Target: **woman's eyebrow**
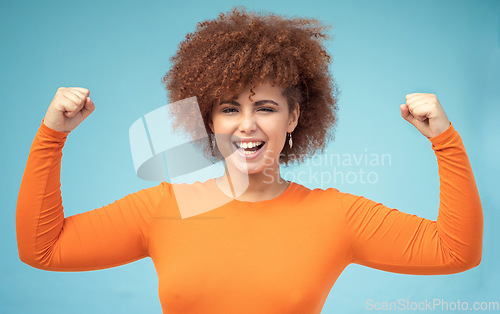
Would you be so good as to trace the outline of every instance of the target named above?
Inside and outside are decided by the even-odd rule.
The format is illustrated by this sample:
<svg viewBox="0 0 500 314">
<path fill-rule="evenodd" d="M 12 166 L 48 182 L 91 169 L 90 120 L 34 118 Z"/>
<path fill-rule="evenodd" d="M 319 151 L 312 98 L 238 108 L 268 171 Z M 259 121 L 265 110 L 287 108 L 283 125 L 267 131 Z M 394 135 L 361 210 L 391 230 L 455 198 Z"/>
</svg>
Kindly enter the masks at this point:
<svg viewBox="0 0 500 314">
<path fill-rule="evenodd" d="M 267 99 L 263 100 L 260 100 L 253 103 L 256 106 L 261 105 L 265 103 L 270 103 L 274 105 L 279 107 L 279 104 L 272 100 L 268 100 Z M 225 104 L 231 104 L 236 106 L 240 106 L 240 103 L 236 102 L 238 101 L 231 100 L 233 101 L 222 101 L 221 100 L 220 105 Z"/>
</svg>

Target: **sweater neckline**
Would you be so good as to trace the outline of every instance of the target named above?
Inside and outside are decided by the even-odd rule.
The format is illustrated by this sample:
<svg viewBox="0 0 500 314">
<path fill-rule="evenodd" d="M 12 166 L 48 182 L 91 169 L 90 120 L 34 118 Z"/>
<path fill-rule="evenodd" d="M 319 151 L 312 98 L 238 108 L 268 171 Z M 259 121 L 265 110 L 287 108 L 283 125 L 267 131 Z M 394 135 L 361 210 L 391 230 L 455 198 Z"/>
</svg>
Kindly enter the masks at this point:
<svg viewBox="0 0 500 314">
<path fill-rule="evenodd" d="M 215 181 L 215 177 L 209 180 L 213 188 L 220 194 L 227 198 L 231 199 L 230 203 L 234 204 L 245 205 L 258 206 L 262 205 L 266 206 L 267 205 L 281 202 L 287 199 L 292 193 L 296 187 L 296 183 L 288 180 L 289 184 L 285 190 L 279 195 L 271 199 L 259 201 L 244 201 L 232 198 L 223 192 L 219 187 Z"/>
</svg>

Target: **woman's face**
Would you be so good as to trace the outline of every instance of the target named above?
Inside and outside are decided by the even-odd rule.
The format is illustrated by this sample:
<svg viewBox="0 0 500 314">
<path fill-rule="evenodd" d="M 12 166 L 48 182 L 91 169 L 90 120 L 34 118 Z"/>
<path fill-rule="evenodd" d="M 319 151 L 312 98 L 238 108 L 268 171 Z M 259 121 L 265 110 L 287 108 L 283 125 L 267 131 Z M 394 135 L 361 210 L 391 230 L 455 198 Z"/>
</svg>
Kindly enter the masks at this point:
<svg viewBox="0 0 500 314">
<path fill-rule="evenodd" d="M 209 126 L 216 137 L 217 146 L 226 160 L 226 165 L 233 167 L 244 173 L 250 174 L 260 172 L 270 166 L 279 166 L 279 155 L 285 144 L 287 132 L 292 132 L 297 125 L 299 114 L 299 106 L 290 114 L 286 98 L 283 94 L 283 87 L 273 86 L 269 83 L 264 83 L 253 89 L 255 94 L 249 99 L 251 93 L 249 88 L 243 91 L 234 102 L 228 97 L 222 99 L 220 105 L 215 105 L 212 111 L 212 120 Z"/>
</svg>

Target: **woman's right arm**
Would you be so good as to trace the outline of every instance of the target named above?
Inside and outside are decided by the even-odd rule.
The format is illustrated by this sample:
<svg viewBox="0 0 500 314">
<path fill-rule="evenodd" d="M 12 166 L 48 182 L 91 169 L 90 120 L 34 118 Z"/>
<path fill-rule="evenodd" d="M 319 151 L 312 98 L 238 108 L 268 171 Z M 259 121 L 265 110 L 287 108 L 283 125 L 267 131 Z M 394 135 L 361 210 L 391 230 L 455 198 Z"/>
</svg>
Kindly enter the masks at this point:
<svg viewBox="0 0 500 314">
<path fill-rule="evenodd" d="M 16 231 L 20 259 L 27 264 L 40 269 L 59 271 L 74 271 L 93 270 L 118 266 L 148 256 L 148 241 L 149 227 L 156 205 L 168 187 L 166 183 L 131 194 L 109 205 L 87 212 L 64 218 L 60 186 L 60 170 L 62 150 L 68 134 L 74 128 L 93 111 L 93 106 L 87 93 L 68 88 L 58 90 L 36 135 L 32 145 L 21 184 L 18 198 L 16 216 Z M 80 99 L 83 103 L 75 104 L 74 99 Z M 63 94 L 72 92 L 75 96 Z M 56 115 L 58 109 L 61 116 Z M 61 101 L 67 104 L 61 106 Z"/>
</svg>

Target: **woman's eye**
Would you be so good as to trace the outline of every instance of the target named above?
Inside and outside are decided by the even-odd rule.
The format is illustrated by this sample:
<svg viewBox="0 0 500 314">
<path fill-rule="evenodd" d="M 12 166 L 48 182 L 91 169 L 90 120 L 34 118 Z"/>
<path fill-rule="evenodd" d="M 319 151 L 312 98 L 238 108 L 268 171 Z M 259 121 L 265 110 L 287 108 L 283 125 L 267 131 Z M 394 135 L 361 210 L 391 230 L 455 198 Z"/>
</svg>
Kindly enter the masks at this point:
<svg viewBox="0 0 500 314">
<path fill-rule="evenodd" d="M 238 112 L 238 109 L 236 108 L 225 108 L 221 110 L 221 112 L 226 113 L 231 113 Z M 262 108 L 258 108 L 257 111 L 272 112 L 276 111 L 272 108 L 266 107 L 260 107 Z"/>
<path fill-rule="evenodd" d="M 273 112 L 274 112 L 274 109 L 266 107 L 262 107 L 264 108 L 259 108 L 260 111 Z"/>
</svg>

